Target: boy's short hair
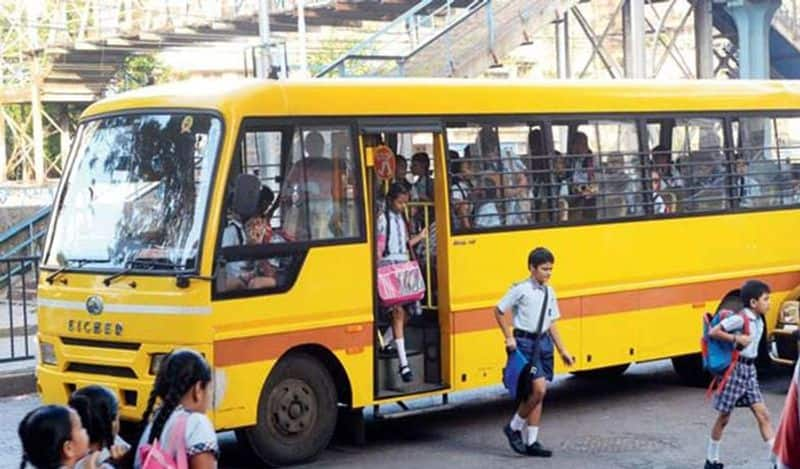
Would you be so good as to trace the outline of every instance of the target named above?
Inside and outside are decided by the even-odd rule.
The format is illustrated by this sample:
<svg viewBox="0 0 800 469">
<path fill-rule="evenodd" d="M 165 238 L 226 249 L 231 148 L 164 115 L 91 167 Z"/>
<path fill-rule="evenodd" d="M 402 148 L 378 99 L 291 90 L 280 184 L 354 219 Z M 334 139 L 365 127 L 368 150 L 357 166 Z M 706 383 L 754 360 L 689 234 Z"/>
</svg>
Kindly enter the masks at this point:
<svg viewBox="0 0 800 469">
<path fill-rule="evenodd" d="M 554 263 L 555 261 L 554 256 L 551 251 L 544 247 L 536 247 L 529 253 L 528 260 L 528 266 L 534 268 L 546 263 Z"/>
<path fill-rule="evenodd" d="M 770 293 L 770 289 L 767 284 L 759 280 L 748 280 L 741 288 L 740 293 L 740 297 L 743 302 L 745 307 L 750 307 L 750 300 L 758 300 L 764 293 Z"/>
</svg>

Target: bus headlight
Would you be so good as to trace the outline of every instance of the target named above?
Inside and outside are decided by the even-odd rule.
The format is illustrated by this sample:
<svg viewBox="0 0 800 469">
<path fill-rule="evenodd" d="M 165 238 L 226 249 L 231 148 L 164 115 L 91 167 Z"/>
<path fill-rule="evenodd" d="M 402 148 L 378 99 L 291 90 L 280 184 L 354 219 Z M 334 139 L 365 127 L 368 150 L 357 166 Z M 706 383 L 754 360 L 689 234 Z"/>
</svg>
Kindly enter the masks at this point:
<svg viewBox="0 0 800 469">
<path fill-rule="evenodd" d="M 162 363 L 168 354 L 164 353 L 157 353 L 151 355 L 151 361 L 149 371 L 150 375 L 157 375 L 157 374 Z"/>
<path fill-rule="evenodd" d="M 798 324 L 800 321 L 800 302 L 796 301 L 785 301 L 782 306 L 780 318 L 781 323 L 786 324 Z"/>
<path fill-rule="evenodd" d="M 54 345 L 50 343 L 46 342 L 40 342 L 40 359 L 43 364 L 52 365 L 56 365 L 57 363 Z"/>
</svg>

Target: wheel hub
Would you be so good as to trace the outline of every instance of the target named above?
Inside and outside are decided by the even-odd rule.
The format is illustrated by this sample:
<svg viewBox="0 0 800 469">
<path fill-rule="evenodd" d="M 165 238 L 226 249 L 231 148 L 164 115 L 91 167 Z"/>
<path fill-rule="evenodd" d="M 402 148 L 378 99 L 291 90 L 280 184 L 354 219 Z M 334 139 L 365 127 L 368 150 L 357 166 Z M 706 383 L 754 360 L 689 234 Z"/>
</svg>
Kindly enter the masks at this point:
<svg viewBox="0 0 800 469">
<path fill-rule="evenodd" d="M 287 379 L 275 387 L 270 397 L 270 410 L 273 417 L 273 423 L 278 431 L 290 437 L 304 432 L 311 428 L 316 418 L 317 410 L 317 399 L 312 390 L 305 382 L 295 379 Z"/>
</svg>

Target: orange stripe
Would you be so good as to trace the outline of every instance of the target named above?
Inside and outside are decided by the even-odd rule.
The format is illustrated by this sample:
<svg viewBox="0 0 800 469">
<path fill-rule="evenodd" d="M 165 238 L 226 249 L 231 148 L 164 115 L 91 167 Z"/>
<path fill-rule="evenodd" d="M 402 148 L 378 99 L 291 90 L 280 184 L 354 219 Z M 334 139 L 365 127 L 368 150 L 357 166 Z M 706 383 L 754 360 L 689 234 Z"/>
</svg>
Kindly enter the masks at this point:
<svg viewBox="0 0 800 469">
<path fill-rule="evenodd" d="M 671 286 L 568 298 L 559 300 L 559 306 L 562 318 L 566 319 L 609 314 L 687 304 L 703 305 L 708 301 L 721 300 L 725 294 L 740 287 L 744 281 L 752 277 L 704 282 L 685 285 Z M 458 312 L 454 315 L 454 333 L 462 333 L 497 328 L 493 312 L 494 307 Z M 793 289 L 800 284 L 800 273 L 795 272 L 760 276 L 758 278 L 769 284 L 773 291 L 783 291 Z"/>
<path fill-rule="evenodd" d="M 372 346 L 372 323 L 362 323 L 313 329 L 309 330 L 279 333 L 250 337 L 222 340 L 214 343 L 214 366 L 226 366 L 275 359 L 281 356 L 289 349 L 300 344 L 319 344 L 331 350 L 346 350 L 350 353 L 355 350 Z"/>
</svg>

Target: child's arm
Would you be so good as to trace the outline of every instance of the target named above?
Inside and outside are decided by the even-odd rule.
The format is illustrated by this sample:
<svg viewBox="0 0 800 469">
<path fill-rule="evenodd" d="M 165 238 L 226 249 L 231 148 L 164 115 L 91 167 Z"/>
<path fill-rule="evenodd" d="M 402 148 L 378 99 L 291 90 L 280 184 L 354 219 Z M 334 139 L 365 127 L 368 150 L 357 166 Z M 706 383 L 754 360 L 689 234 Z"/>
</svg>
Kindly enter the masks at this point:
<svg viewBox="0 0 800 469">
<path fill-rule="evenodd" d="M 191 456 L 189 459 L 189 463 L 190 469 L 217 469 L 217 460 L 213 453 L 209 452 L 204 452 Z"/>
<path fill-rule="evenodd" d="M 553 322 L 550 327 L 550 334 L 553 340 L 553 342 L 560 355 L 562 360 L 566 366 L 571 367 L 574 363 L 574 359 L 569 353 L 565 347 L 560 337 L 557 327 L 557 323 Z"/>
<path fill-rule="evenodd" d="M 502 311 L 499 306 L 495 308 L 495 316 L 498 324 L 504 337 L 507 351 L 512 351 L 516 349 L 516 342 L 513 333 L 513 329 L 510 323 L 508 311 Z"/>
<path fill-rule="evenodd" d="M 734 343 L 741 347 L 747 347 L 750 343 L 752 339 L 749 335 L 731 333 L 727 332 L 722 328 L 722 324 L 718 324 L 711 329 L 709 336 L 714 339 L 721 341 Z"/>
</svg>

